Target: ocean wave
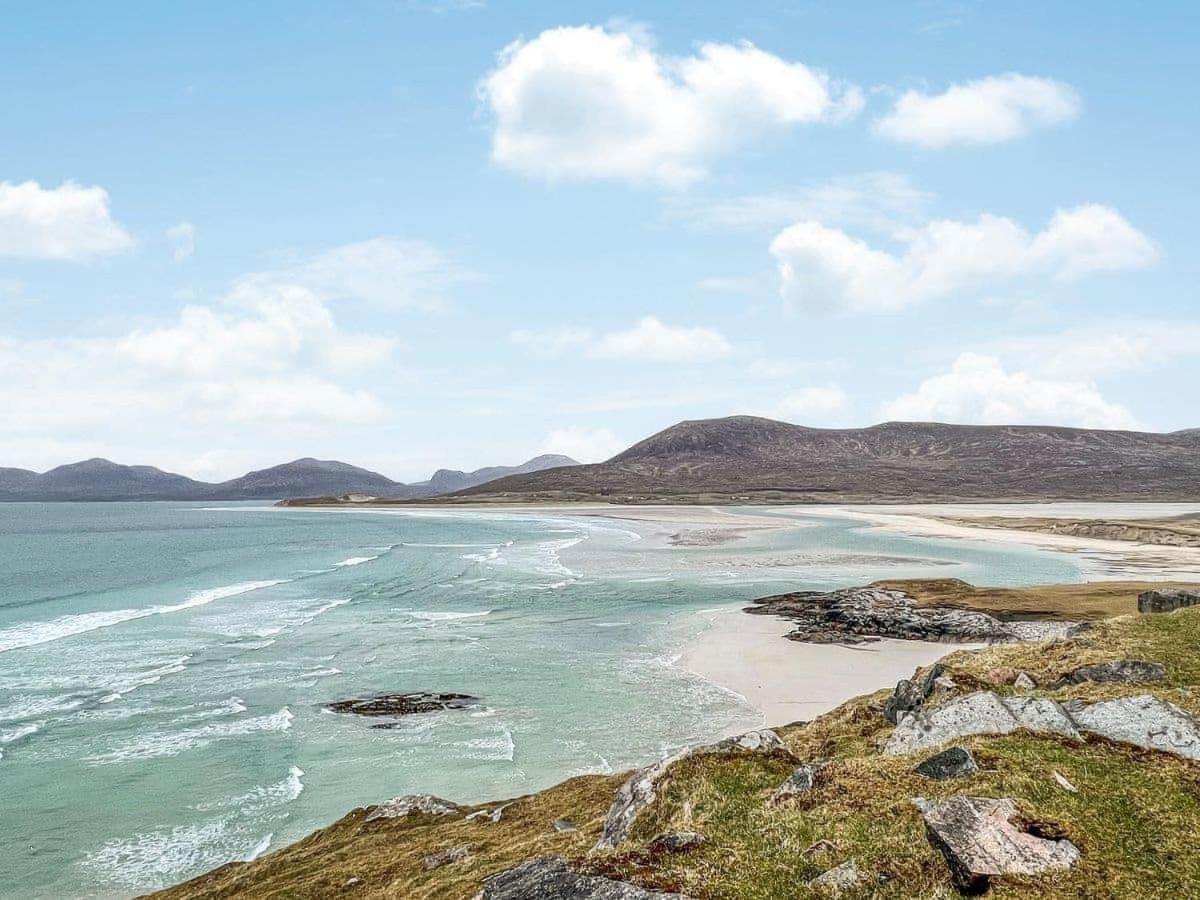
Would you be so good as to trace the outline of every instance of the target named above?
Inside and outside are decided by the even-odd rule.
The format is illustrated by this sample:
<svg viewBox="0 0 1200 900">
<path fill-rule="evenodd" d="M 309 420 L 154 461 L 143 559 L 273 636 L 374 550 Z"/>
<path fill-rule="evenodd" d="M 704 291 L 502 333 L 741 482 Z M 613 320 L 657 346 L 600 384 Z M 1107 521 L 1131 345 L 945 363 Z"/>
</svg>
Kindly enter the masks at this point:
<svg viewBox="0 0 1200 900">
<path fill-rule="evenodd" d="M 431 622 L 452 621 L 489 616 L 494 610 L 473 612 L 431 611 L 411 610 L 406 613 L 413 618 Z"/>
<path fill-rule="evenodd" d="M 111 703 L 121 699 L 128 694 L 142 687 L 158 683 L 164 676 L 181 673 L 187 668 L 186 663 L 193 657 L 189 654 L 171 661 L 166 664 L 143 673 L 138 673 L 125 676 L 114 684 L 107 685 L 111 692 L 98 699 L 101 704 Z"/>
<path fill-rule="evenodd" d="M 336 563 L 335 567 L 341 568 L 357 566 L 378 559 L 378 555 L 373 556 L 359 557 L 351 557 Z"/>
<path fill-rule="evenodd" d="M 204 747 L 222 739 L 260 733 L 283 732 L 289 730 L 294 716 L 286 706 L 276 713 L 232 721 L 228 723 L 212 724 L 168 732 L 153 732 L 119 744 L 107 753 L 87 758 L 90 763 L 114 763 L 175 756 L 188 751 Z"/>
<path fill-rule="evenodd" d="M 195 805 L 194 810 L 201 812 L 207 812 L 233 808 L 242 814 L 252 814 L 268 808 L 292 802 L 299 798 L 305 787 L 302 780 L 305 771 L 293 765 L 284 779 L 273 784 L 257 786 L 245 794 L 214 801 L 206 801 Z"/>
<path fill-rule="evenodd" d="M 0 652 L 42 644 L 152 616 L 176 612 L 208 604 L 218 600 L 285 583 L 291 579 L 280 579 L 240 583 L 192 592 L 185 601 L 177 604 L 92 612 L 62 616 L 48 621 L 23 623 L 0 631 Z"/>
<path fill-rule="evenodd" d="M 460 557 L 463 560 L 482 563 L 494 562 L 504 564 L 506 561 L 501 558 L 501 547 L 497 546 L 492 546 L 483 553 L 475 553 L 465 554 Z"/>
<path fill-rule="evenodd" d="M 466 751 L 464 755 L 468 758 L 472 759 L 492 761 L 504 761 L 513 762 L 515 754 L 515 742 L 511 733 L 507 727 L 500 726 L 497 733 L 492 736 L 455 742 L 454 746 L 461 748 Z"/>
</svg>

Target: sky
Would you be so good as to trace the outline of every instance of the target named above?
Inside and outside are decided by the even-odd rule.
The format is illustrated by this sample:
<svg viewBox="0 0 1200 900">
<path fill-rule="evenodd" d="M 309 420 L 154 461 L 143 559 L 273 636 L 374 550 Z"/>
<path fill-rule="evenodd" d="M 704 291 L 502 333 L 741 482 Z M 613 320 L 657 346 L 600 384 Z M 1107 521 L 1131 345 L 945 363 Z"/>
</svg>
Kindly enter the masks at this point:
<svg viewBox="0 0 1200 900">
<path fill-rule="evenodd" d="M 340 459 L 410 481 L 438 469 L 516 463 L 543 451 L 595 462 L 678 420 L 751 413 L 819 427 L 856 427 L 894 419 L 1169 430 L 1200 426 L 1200 265 L 1196 217 L 1200 11 L 1193 3 L 970 2 L 515 3 L 502 0 L 364 0 L 360 2 L 0 3 L 0 464 L 40 470 L 95 455 L 215 481 L 301 456 Z"/>
</svg>

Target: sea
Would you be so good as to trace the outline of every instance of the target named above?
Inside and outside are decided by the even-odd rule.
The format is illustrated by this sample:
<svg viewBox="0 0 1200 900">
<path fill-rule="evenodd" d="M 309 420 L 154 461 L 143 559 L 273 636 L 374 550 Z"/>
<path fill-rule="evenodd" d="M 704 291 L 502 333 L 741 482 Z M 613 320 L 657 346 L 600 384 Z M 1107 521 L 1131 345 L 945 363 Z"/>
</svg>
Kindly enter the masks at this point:
<svg viewBox="0 0 1200 900">
<path fill-rule="evenodd" d="M 253 859 L 360 808 L 404 793 L 427 792 L 465 803 L 518 796 L 581 773 L 608 773 L 647 763 L 683 745 L 765 723 L 745 699 L 676 666 L 680 650 L 708 624 L 703 612 L 780 591 L 848 586 L 884 577 L 955 577 L 986 584 L 1025 584 L 1082 580 L 1072 556 L 999 543 L 910 537 L 811 509 L 735 509 L 727 513 L 781 527 L 745 529 L 733 543 L 680 539 L 679 526 L 578 514 L 450 510 L 305 510 L 257 504 L 133 503 L 0 503 L 0 896 L 10 898 L 128 897 L 187 879 L 228 861 Z M 329 712 L 325 705 L 341 699 L 413 691 L 459 692 L 480 698 L 471 708 L 406 717 L 384 730 L 372 719 Z"/>
</svg>

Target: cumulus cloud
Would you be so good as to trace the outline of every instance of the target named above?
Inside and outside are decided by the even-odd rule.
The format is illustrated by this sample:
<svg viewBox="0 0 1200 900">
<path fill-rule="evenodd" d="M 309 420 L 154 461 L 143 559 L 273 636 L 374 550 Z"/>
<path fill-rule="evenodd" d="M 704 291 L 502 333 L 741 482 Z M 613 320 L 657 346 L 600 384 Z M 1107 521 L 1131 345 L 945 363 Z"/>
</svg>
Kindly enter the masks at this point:
<svg viewBox="0 0 1200 900">
<path fill-rule="evenodd" d="M 971 352 L 961 354 L 948 370 L 925 379 L 915 390 L 884 404 L 882 414 L 885 419 L 908 421 L 938 421 L 980 424 L 1041 424 L 1104 428 L 1136 429 L 1142 426 L 1125 406 L 1105 400 L 1095 384 L 1086 379 L 1056 379 L 1036 376 L 1022 371 L 1008 371 L 996 357 Z"/>
<path fill-rule="evenodd" d="M 165 235 L 171 247 L 172 257 L 177 263 L 190 257 L 195 253 L 195 240 L 196 234 L 194 226 L 188 222 L 181 222 L 166 229 Z"/>
<path fill-rule="evenodd" d="M 849 399 L 846 393 L 840 386 L 832 384 L 805 387 L 786 393 L 772 405 L 769 416 L 803 424 L 827 424 L 832 420 L 842 417 L 849 409 Z"/>
<path fill-rule="evenodd" d="M 624 450 L 629 445 L 607 428 L 567 427 L 551 431 L 537 453 L 541 454 L 550 453 L 563 454 L 583 463 L 591 463 L 604 461 Z"/>
<path fill-rule="evenodd" d="M 837 308 L 853 312 L 893 311 L 925 301 L 1038 275 L 1066 282 L 1097 273 L 1150 266 L 1160 256 L 1156 245 L 1115 210 L 1101 205 L 1090 204 L 1058 211 L 1044 229 L 1032 235 L 1014 220 L 985 213 L 974 222 L 939 220 L 897 233 L 900 252 L 877 249 L 843 231 L 814 221 L 799 222 L 781 231 L 769 248 L 777 263 L 784 298 L 803 306 Z"/>
<path fill-rule="evenodd" d="M 659 363 L 698 363 L 729 356 L 734 349 L 719 331 L 704 327 L 686 327 L 666 325 L 654 316 L 643 317 L 632 329 L 611 332 L 600 336 L 588 349 L 588 356 L 599 359 L 622 359 Z"/>
<path fill-rule="evenodd" d="M 549 180 L 602 179 L 680 187 L 704 177 L 712 161 L 763 135 L 803 124 L 837 121 L 855 115 L 863 105 L 862 93 L 802 64 L 781 59 L 745 41 L 737 44 L 705 43 L 690 57 L 672 57 L 657 53 L 645 32 L 592 26 L 550 28 L 531 40 L 518 40 L 501 51 L 496 68 L 481 81 L 478 94 L 493 116 L 492 159 L 499 165 L 520 173 Z"/>
<path fill-rule="evenodd" d="M 111 216 L 108 193 L 98 186 L 86 187 L 68 181 L 57 188 L 43 188 L 36 182 L 13 183 L 0 181 L 0 257 L 85 262 L 123 252 L 134 246 L 134 240 Z"/>
<path fill-rule="evenodd" d="M 988 345 L 990 351 L 1003 358 L 1017 360 L 1020 365 L 1056 376 L 1091 377 L 1127 372 L 1148 371 L 1186 357 L 1200 356 L 1200 322 L 1126 319 L 1073 329 L 1055 334 L 1025 336 L 1001 339 Z"/>
<path fill-rule="evenodd" d="M 953 85 L 939 95 L 909 90 L 898 98 L 891 112 L 873 123 L 875 132 L 886 139 L 937 149 L 954 144 L 994 144 L 1022 137 L 1035 127 L 1063 124 L 1077 118 L 1081 108 L 1080 97 L 1070 85 L 1052 79 L 1008 73 Z"/>
</svg>

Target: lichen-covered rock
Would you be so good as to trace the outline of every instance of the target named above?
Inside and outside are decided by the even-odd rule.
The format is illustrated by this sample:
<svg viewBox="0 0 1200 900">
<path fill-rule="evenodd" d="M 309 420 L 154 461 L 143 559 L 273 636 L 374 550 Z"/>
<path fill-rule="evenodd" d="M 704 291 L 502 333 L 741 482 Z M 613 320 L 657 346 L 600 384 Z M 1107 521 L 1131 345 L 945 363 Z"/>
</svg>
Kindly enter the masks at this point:
<svg viewBox="0 0 1200 900">
<path fill-rule="evenodd" d="M 516 867 L 488 878 L 480 895 L 483 900 L 582 900 L 688 900 L 683 894 L 649 891 L 626 883 L 602 877 L 583 875 L 570 868 L 564 860 L 558 857 L 543 857 L 527 861 Z"/>
<path fill-rule="evenodd" d="M 1183 608 L 1200 604 L 1200 589 L 1157 589 L 1141 593 L 1138 598 L 1138 606 L 1139 612 L 1152 614 L 1167 613 Z"/>
<path fill-rule="evenodd" d="M 933 780 L 946 780 L 974 775 L 979 771 L 972 753 L 969 749 L 961 747 L 951 747 L 925 760 L 913 769 L 916 773 Z"/>
<path fill-rule="evenodd" d="M 966 893 L 979 893 L 986 890 L 990 877 L 1004 875 L 1035 875 L 1073 865 L 1080 857 L 1079 849 L 1069 840 L 1051 840 L 1038 837 L 1013 825 L 1010 820 L 1017 814 L 1016 804 L 1010 799 L 957 796 L 940 801 L 917 798 L 913 801 L 925 820 L 928 839 L 942 854 L 950 868 L 953 881 L 958 889 Z"/>
<path fill-rule="evenodd" d="M 423 869 L 428 872 L 448 865 L 463 862 L 471 856 L 472 845 L 465 844 L 455 847 L 446 849 L 426 856 L 423 861 Z"/>
<path fill-rule="evenodd" d="M 944 674 L 944 668 L 939 662 L 925 670 L 921 677 L 912 679 L 904 679 L 898 682 L 892 694 L 885 703 L 883 713 L 886 720 L 894 725 L 904 716 L 920 708 L 932 692 L 938 680 Z"/>
<path fill-rule="evenodd" d="M 1145 694 L 1087 705 L 1069 704 L 1067 710 L 1081 729 L 1115 741 L 1131 744 L 1146 749 L 1158 750 L 1193 760 L 1200 760 L 1200 723 L 1179 708 L 1152 695 Z"/>
<path fill-rule="evenodd" d="M 413 794 L 395 798 L 373 808 L 364 821 L 369 822 L 383 818 L 397 818 L 417 814 L 426 814 L 436 816 L 444 816 L 456 813 L 460 808 L 457 804 L 429 794 Z"/>
<path fill-rule="evenodd" d="M 759 729 L 712 744 L 687 748 L 636 772 L 620 787 L 607 815 L 601 836 L 594 849 L 602 850 L 614 848 L 625 839 L 639 814 L 654 802 L 658 785 L 675 763 L 690 756 L 724 753 L 788 753 L 786 746 L 776 733 L 769 729 Z"/>
<path fill-rule="evenodd" d="M 698 832 L 690 831 L 672 831 L 658 836 L 647 845 L 647 849 L 652 853 L 680 853 L 689 852 L 701 846 L 705 841 L 704 836 Z"/>
<path fill-rule="evenodd" d="M 1077 738 L 1079 733 L 1060 705 L 1049 699 L 1026 697 L 1002 698 L 991 692 L 979 691 L 932 709 L 924 709 L 903 719 L 894 730 L 885 747 L 885 755 L 898 755 L 935 747 L 977 734 L 1008 734 L 1021 728 L 1033 731 L 1051 732 Z"/>
<path fill-rule="evenodd" d="M 823 889 L 835 895 L 856 885 L 860 879 L 860 874 L 855 860 L 851 859 L 819 875 L 810 882 L 811 886 Z"/>
<path fill-rule="evenodd" d="M 795 769 L 787 779 L 774 791 L 769 799 L 770 804 L 777 805 L 812 790 L 816 783 L 818 773 L 825 767 L 818 764 L 803 764 Z"/>
<path fill-rule="evenodd" d="M 1136 660 L 1119 660 L 1084 666 L 1073 671 L 1062 679 L 1058 686 L 1088 682 L 1113 683 L 1150 683 L 1165 680 L 1167 671 L 1160 663 Z"/>
</svg>

